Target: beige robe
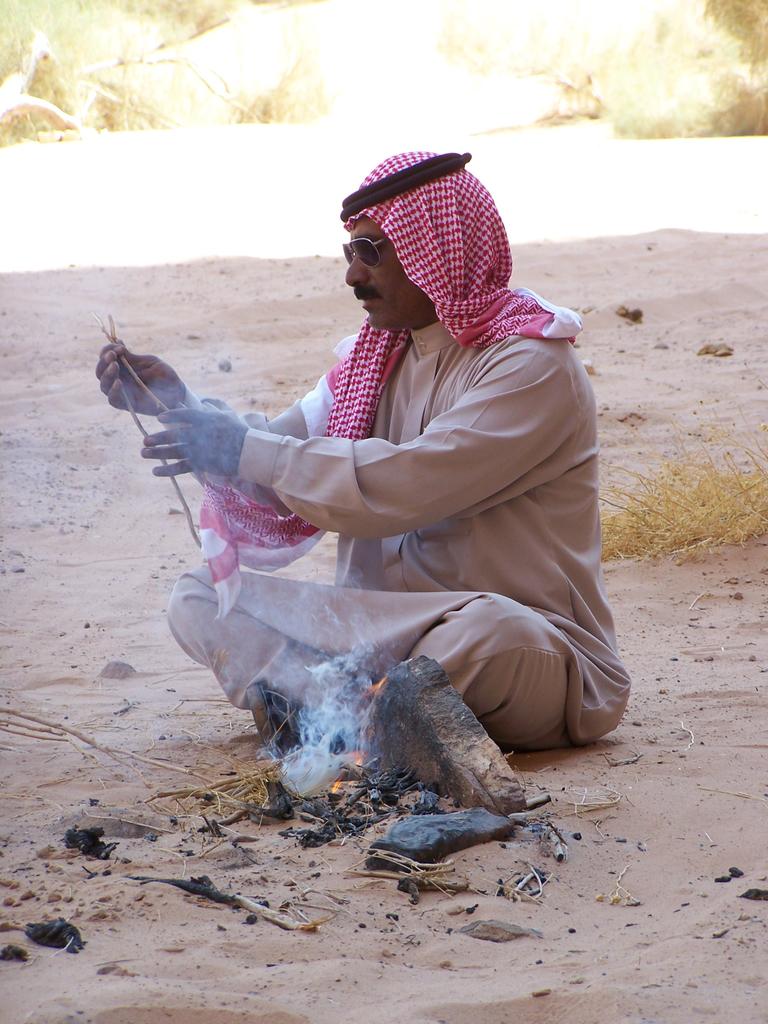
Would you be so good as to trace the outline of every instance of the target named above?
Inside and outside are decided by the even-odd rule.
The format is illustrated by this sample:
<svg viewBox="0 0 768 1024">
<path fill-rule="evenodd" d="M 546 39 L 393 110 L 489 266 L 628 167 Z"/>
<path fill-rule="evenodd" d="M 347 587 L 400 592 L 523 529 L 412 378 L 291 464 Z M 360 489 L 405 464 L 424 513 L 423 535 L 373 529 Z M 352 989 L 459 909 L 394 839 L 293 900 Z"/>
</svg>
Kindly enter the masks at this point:
<svg viewBox="0 0 768 1024">
<path fill-rule="evenodd" d="M 422 652 L 437 657 L 491 735 L 504 746 L 535 748 L 589 742 L 615 727 L 626 705 L 630 682 L 618 655 L 601 573 L 595 400 L 587 374 L 569 342 L 513 338 L 483 349 L 460 348 L 440 323 L 417 332 L 381 397 L 371 437 L 363 441 L 307 436 L 299 404 L 271 422 L 251 415 L 239 467 L 240 486 L 286 507 L 321 528 L 339 534 L 336 589 L 245 572 L 243 593 L 227 624 L 214 624 L 214 595 L 204 569 L 181 580 L 168 611 L 175 634 L 189 654 L 216 669 L 214 654 L 229 665 L 216 673 L 233 702 L 247 707 L 247 684 L 258 675 L 288 687 L 306 665 L 353 648 L 366 651 L 370 672 L 385 670 L 393 661 Z"/>
</svg>

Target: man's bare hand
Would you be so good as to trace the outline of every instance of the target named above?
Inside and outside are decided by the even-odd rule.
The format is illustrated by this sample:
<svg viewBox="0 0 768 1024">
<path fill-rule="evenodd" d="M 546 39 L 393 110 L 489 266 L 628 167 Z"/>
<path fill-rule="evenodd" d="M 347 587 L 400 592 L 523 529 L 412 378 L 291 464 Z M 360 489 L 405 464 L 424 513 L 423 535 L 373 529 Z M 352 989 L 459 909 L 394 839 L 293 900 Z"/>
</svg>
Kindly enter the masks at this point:
<svg viewBox="0 0 768 1024">
<path fill-rule="evenodd" d="M 127 393 L 131 403 L 137 412 L 149 415 L 157 415 L 162 408 L 139 387 L 119 360 L 124 357 L 142 381 L 165 406 L 173 409 L 183 401 L 185 389 L 183 382 L 171 366 L 153 355 L 138 355 L 129 352 L 120 341 L 105 346 L 101 351 L 95 371 L 102 391 L 112 406 L 119 409 L 127 409 L 124 388 Z"/>
<path fill-rule="evenodd" d="M 243 422 L 230 415 L 213 409 L 199 410 L 181 409 L 162 413 L 158 418 L 161 423 L 168 425 L 168 429 L 146 437 L 141 454 L 144 458 L 169 461 L 170 465 L 153 467 L 153 474 L 157 476 L 175 476 L 190 472 L 205 473 L 226 477 L 236 477 L 243 443 L 248 429 Z"/>
</svg>

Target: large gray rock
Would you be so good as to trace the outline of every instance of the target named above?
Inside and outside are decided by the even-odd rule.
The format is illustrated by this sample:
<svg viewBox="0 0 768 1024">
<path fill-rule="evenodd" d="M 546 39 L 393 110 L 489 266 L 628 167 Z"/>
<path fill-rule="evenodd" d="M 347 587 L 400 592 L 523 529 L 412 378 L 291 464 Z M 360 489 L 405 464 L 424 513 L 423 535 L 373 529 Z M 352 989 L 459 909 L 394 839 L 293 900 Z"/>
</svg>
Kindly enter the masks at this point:
<svg viewBox="0 0 768 1024">
<path fill-rule="evenodd" d="M 430 786 L 435 785 L 443 795 L 450 796 L 466 807 L 481 806 L 498 813 L 508 814 L 526 809 L 526 801 L 523 789 L 501 752 L 455 689 L 437 661 L 423 656 L 400 663 L 394 668 L 375 695 L 371 709 L 368 745 L 379 757 L 382 769 L 399 766 L 410 768 L 419 780 Z"/>
</svg>

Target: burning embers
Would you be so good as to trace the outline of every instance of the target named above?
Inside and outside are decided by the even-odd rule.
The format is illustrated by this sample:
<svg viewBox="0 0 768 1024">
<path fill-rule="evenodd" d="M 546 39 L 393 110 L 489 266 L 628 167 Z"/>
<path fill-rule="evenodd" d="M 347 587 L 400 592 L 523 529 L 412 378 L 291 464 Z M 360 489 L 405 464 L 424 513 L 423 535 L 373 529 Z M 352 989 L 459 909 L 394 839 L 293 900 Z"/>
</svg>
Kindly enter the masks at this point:
<svg viewBox="0 0 768 1024">
<path fill-rule="evenodd" d="M 351 673 L 337 660 L 326 667 L 314 693 L 300 709 L 293 709 L 285 699 L 262 689 L 266 719 L 275 754 L 281 758 L 283 780 L 288 790 L 304 797 L 325 793 L 349 761 L 361 762 L 360 749 L 367 758 L 375 758 L 380 772 L 409 770 L 414 782 L 469 807 L 484 807 L 496 813 L 508 814 L 526 809 L 525 793 L 499 750 L 455 690 L 440 665 L 432 659 L 421 657 L 398 664 L 383 680 L 373 686 L 359 674 Z M 334 824 L 337 808 L 328 805 L 318 817 L 328 824 Z"/>
<path fill-rule="evenodd" d="M 416 780 L 410 771 L 394 769 L 381 771 L 374 767 L 359 766 L 349 770 L 346 779 L 338 781 L 326 796 L 303 801 L 297 808 L 299 818 L 311 827 L 293 827 L 280 832 L 283 836 L 295 838 L 302 847 L 317 847 L 343 837 L 359 836 L 370 827 L 396 815 L 429 813 L 437 807 L 438 796 Z"/>
</svg>

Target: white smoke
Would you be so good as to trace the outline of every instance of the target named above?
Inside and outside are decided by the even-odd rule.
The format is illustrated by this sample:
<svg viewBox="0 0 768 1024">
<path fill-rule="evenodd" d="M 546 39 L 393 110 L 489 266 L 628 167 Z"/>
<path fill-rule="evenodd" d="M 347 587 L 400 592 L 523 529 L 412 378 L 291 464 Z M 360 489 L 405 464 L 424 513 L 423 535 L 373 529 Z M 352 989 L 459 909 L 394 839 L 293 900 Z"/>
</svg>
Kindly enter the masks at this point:
<svg viewBox="0 0 768 1024">
<path fill-rule="evenodd" d="M 302 796 L 311 796 L 327 790 L 360 747 L 369 707 L 367 696 L 372 681 L 365 671 L 366 652 L 358 649 L 349 654 L 337 657 L 309 669 L 314 682 L 304 695 L 304 703 L 297 716 L 300 745 L 283 758 L 282 769 L 283 781 L 287 788 Z"/>
</svg>

